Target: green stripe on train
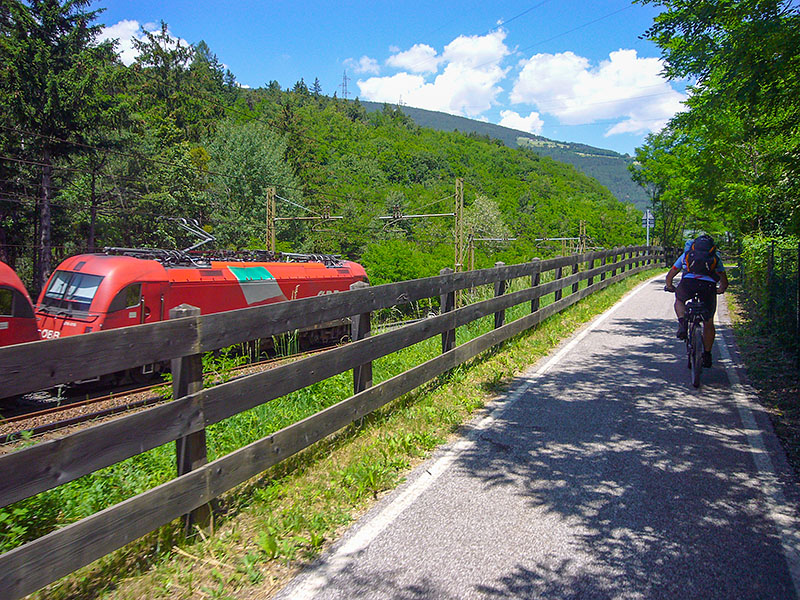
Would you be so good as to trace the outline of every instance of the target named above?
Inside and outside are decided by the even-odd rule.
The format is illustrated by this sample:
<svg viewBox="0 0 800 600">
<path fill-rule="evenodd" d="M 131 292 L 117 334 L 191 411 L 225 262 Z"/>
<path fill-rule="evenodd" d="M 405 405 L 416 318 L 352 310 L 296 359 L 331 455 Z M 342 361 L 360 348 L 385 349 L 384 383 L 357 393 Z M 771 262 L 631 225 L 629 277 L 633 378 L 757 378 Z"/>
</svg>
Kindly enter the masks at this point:
<svg viewBox="0 0 800 600">
<path fill-rule="evenodd" d="M 274 276 L 264 267 L 261 266 L 257 267 L 228 267 L 237 279 L 239 281 L 241 281 L 275 280 Z"/>
</svg>

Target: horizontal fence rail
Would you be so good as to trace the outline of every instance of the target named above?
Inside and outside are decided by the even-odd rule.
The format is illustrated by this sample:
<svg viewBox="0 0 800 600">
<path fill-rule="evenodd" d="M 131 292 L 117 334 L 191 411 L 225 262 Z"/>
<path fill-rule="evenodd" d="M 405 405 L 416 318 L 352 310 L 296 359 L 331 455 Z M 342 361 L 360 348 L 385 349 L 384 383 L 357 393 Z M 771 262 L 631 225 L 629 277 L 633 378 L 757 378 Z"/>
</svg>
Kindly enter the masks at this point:
<svg viewBox="0 0 800 600">
<path fill-rule="evenodd" d="M 175 400 L 0 457 L 0 507 L 53 488 L 167 443 L 178 443 L 178 476 L 166 483 L 0 555 L 0 597 L 16 600 L 184 515 L 200 519 L 204 508 L 215 498 L 367 414 L 603 288 L 664 260 L 662 248 L 635 246 L 510 265 L 358 289 L 336 294 L 217 314 L 177 318 L 164 322 L 0 349 L 0 388 L 6 394 L 19 394 L 155 362 L 173 360 Z M 348 317 L 355 317 L 352 343 L 204 390 L 196 364 L 203 352 Z M 355 375 L 353 396 L 210 463 L 205 464 L 205 428 L 234 415 L 352 369 Z M 373 387 L 371 373 L 372 361 L 441 334 L 443 353 Z M 442 298 L 440 314 L 375 335 L 369 335 L 370 312 L 433 297 Z M 456 347 L 454 329 L 493 314 L 495 329 Z M 455 292 L 483 285 L 494 285 L 494 298 L 455 308 Z M 530 302 L 530 313 L 506 324 L 504 310 Z M 530 277 L 530 286 L 505 294 L 507 280 Z M 540 309 L 540 298 L 554 293 L 554 302 Z M 553 272 L 553 281 L 542 282 L 543 274 Z M 188 306 L 174 315 L 193 313 Z"/>
</svg>

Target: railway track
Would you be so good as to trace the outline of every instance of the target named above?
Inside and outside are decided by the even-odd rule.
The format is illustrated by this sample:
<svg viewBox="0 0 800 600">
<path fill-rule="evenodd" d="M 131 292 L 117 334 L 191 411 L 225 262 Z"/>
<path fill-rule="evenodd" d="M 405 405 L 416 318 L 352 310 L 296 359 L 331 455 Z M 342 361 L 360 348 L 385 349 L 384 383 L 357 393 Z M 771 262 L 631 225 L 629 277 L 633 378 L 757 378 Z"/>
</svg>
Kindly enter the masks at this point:
<svg viewBox="0 0 800 600">
<path fill-rule="evenodd" d="M 164 394 L 159 394 L 157 390 L 165 388 L 166 384 L 161 383 L 139 388 L 109 393 L 32 412 L 27 412 L 0 420 L 0 446 L 96 420 L 103 419 L 168 401 Z M 230 370 L 234 377 L 225 377 L 226 381 L 267 369 L 330 349 L 326 347 L 277 358 L 241 365 Z"/>
</svg>

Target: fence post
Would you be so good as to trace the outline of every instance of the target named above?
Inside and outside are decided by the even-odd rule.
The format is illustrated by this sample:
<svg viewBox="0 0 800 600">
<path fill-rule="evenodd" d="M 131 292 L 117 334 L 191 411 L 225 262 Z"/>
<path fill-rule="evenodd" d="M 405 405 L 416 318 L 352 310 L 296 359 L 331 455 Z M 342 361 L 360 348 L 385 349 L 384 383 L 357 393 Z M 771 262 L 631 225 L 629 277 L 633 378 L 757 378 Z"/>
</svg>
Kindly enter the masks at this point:
<svg viewBox="0 0 800 600">
<path fill-rule="evenodd" d="M 505 310 L 502 310 L 494 313 L 494 328 L 496 329 L 502 327 L 505 321 Z M 506 280 L 500 280 L 495 282 L 494 287 L 494 293 L 495 297 L 503 295 L 506 290 Z M 504 262 L 499 261 L 495 263 L 495 267 L 501 267 L 506 266 Z"/>
<path fill-rule="evenodd" d="M 608 255 L 604 254 L 601 258 L 601 266 L 605 266 L 607 262 L 607 256 Z M 603 270 L 600 274 L 600 280 L 601 282 L 605 280 L 606 276 L 606 272 Z"/>
<path fill-rule="evenodd" d="M 533 271 L 531 275 L 531 288 L 534 288 L 540 285 L 541 275 L 541 260 L 538 258 L 533 258 L 531 262 L 533 263 Z M 540 298 L 538 297 L 531 300 L 531 314 L 539 310 L 540 302 Z"/>
<path fill-rule="evenodd" d="M 556 281 L 562 278 L 563 274 L 563 267 L 558 267 L 555 271 L 554 281 Z M 554 302 L 560 300 L 563 294 L 563 288 L 558 288 L 554 293 Z"/>
<path fill-rule="evenodd" d="M 453 311 L 455 307 L 455 290 L 441 295 L 440 298 L 440 313 L 442 314 Z M 455 329 L 451 329 L 443 332 L 441 335 L 442 339 L 442 353 L 445 353 L 451 350 L 455 347 Z M 453 273 L 453 269 L 447 268 L 440 269 L 440 275 L 448 275 Z"/>
<path fill-rule="evenodd" d="M 371 312 L 366 312 L 351 317 L 351 340 L 354 342 L 369 337 L 371 330 Z M 371 387 L 372 387 L 372 363 L 371 361 L 353 368 L 353 393 L 357 394 Z M 366 282 L 358 281 L 350 285 L 351 290 L 363 289 L 369 286 Z"/>
<path fill-rule="evenodd" d="M 202 354 L 194 354 L 173 359 L 171 362 L 173 398 L 177 399 L 203 390 Z M 176 440 L 177 476 L 181 476 L 207 464 L 206 433 L 203 429 Z M 205 530 L 211 523 L 212 512 L 210 504 L 206 504 L 183 516 L 185 532 L 187 536 L 191 535 L 193 527 L 197 525 Z M 186 303 L 169 310 L 169 319 L 200 316 L 201 312 L 200 308 L 194 307 Z"/>
<path fill-rule="evenodd" d="M 594 268 L 595 263 L 595 259 L 593 258 L 587 261 L 587 270 L 590 271 Z M 587 287 L 591 287 L 592 286 L 594 281 L 594 277 L 590 276 L 588 279 L 587 283 Z"/>
<path fill-rule="evenodd" d="M 616 267 L 615 263 L 617 262 L 617 258 L 619 255 L 618 251 L 615 248 L 614 253 L 610 255 L 612 259 L 612 265 L 614 265 L 614 268 L 612 268 L 611 273 L 611 277 L 614 277 L 616 274 Z"/>
<path fill-rule="evenodd" d="M 576 257 L 576 262 L 572 265 L 571 274 L 574 275 L 578 273 L 579 271 L 579 263 Z M 578 292 L 579 286 L 579 282 L 577 282 L 572 285 L 572 294 L 574 294 Z"/>
</svg>

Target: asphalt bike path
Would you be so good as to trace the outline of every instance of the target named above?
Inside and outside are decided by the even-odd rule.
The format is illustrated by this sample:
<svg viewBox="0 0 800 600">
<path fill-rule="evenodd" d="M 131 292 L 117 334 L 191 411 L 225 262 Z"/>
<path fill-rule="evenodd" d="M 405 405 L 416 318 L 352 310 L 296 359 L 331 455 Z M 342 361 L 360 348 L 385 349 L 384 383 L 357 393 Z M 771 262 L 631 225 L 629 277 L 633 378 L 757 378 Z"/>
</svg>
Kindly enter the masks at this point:
<svg viewBox="0 0 800 600">
<path fill-rule="evenodd" d="M 674 295 L 663 292 L 663 276 L 644 283 L 516 380 L 512 388 L 466 429 L 464 436 L 443 448 L 409 476 L 403 485 L 385 497 L 317 562 L 292 581 L 277 598 L 311 599 L 625 598 L 796 598 L 800 580 L 797 488 L 765 413 L 753 398 L 739 372 L 723 296 L 720 300 L 713 369 L 704 371 L 700 391 L 691 386 L 683 342 L 675 340 Z"/>
</svg>

